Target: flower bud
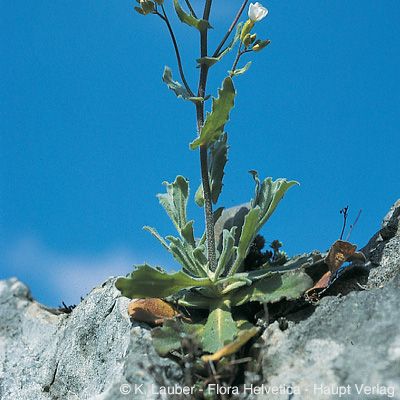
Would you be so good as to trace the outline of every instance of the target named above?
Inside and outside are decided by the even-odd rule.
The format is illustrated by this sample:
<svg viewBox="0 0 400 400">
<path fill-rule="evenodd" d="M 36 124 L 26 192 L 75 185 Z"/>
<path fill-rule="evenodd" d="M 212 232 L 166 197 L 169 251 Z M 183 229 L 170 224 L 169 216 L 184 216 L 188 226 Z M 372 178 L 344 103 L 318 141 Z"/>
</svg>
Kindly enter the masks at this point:
<svg viewBox="0 0 400 400">
<path fill-rule="evenodd" d="M 140 2 L 144 15 L 146 15 L 153 12 L 155 7 L 153 1 L 147 0 L 140 0 Z"/>
<path fill-rule="evenodd" d="M 136 12 L 140 13 L 138 14 L 144 15 L 144 12 L 142 8 L 135 6 L 134 8 Z"/>
<path fill-rule="evenodd" d="M 257 40 L 252 48 L 253 51 L 260 51 L 266 47 L 266 46 L 270 44 L 270 40 L 266 39 L 268 40 Z"/>
<path fill-rule="evenodd" d="M 243 43 L 245 47 L 248 47 L 251 43 L 251 35 L 248 33 L 243 39 Z"/>
<path fill-rule="evenodd" d="M 251 30 L 254 26 L 255 22 L 250 19 L 248 19 L 243 26 L 240 37 L 241 41 L 243 42 L 246 35 L 250 33 Z"/>
</svg>

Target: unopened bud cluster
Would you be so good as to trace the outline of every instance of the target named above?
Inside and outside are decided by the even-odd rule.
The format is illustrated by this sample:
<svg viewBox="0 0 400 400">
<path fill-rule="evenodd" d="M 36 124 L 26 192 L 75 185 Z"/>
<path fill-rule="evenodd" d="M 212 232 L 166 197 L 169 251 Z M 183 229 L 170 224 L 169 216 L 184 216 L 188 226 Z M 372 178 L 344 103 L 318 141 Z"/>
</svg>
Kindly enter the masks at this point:
<svg viewBox="0 0 400 400">
<path fill-rule="evenodd" d="M 152 13 L 155 9 L 155 3 L 159 5 L 163 5 L 164 0 L 153 0 L 155 1 L 149 0 L 137 0 L 140 6 L 139 7 L 137 6 L 133 8 L 139 13 L 143 15 L 146 15 Z"/>
</svg>

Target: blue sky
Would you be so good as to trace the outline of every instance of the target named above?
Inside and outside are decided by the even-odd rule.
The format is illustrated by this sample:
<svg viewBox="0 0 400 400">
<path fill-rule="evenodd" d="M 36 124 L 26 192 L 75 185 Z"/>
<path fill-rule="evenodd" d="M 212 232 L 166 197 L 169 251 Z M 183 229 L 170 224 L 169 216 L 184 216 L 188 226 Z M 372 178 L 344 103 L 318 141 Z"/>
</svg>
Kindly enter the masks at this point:
<svg viewBox="0 0 400 400">
<path fill-rule="evenodd" d="M 199 183 L 198 154 L 188 150 L 188 144 L 195 136 L 194 106 L 174 97 L 161 81 L 164 65 L 170 65 L 178 78 L 176 64 L 166 29 L 155 16 L 142 17 L 132 10 L 136 2 L 102 0 L 10 1 L 0 0 L 0 50 L 1 58 L 0 107 L 1 157 L 0 172 L 1 238 L 0 279 L 16 275 L 31 287 L 34 297 L 47 304 L 73 303 L 108 276 L 128 273 L 134 263 L 148 262 L 174 269 L 177 265 L 150 235 L 142 230 L 143 225 L 155 226 L 164 234 L 173 233 L 173 228 L 159 206 L 155 194 L 163 190 L 162 180 L 172 181 L 178 173 L 188 177 L 194 190 Z M 290 255 L 315 249 L 325 250 L 339 236 L 342 221 L 338 210 L 350 205 L 350 219 L 354 219 L 359 209 L 364 210 L 350 240 L 362 247 L 379 226 L 380 220 L 399 195 L 400 184 L 398 178 L 400 80 L 399 32 L 400 4 L 398 0 L 335 1 L 313 0 L 263 1 L 270 11 L 269 16 L 255 27 L 260 37 L 272 39 L 271 46 L 254 56 L 251 69 L 235 81 L 238 94 L 227 130 L 231 147 L 221 205 L 231 206 L 248 201 L 253 194 L 253 182 L 247 171 L 255 168 L 262 176 L 285 177 L 298 180 L 302 185 L 290 190 L 263 232 L 268 241 L 279 238 Z M 194 85 L 198 76 L 194 61 L 198 54 L 197 34 L 187 26 L 179 26 L 168 3 L 168 8 L 181 48 L 188 80 Z M 214 1 L 210 49 L 214 49 L 240 5 L 239 1 Z M 209 93 L 214 94 L 232 63 L 232 59 L 211 69 Z M 203 227 L 201 211 L 194 205 L 189 208 L 199 233 Z M 198 10 L 203 2 L 197 1 L 193 4 Z"/>
</svg>

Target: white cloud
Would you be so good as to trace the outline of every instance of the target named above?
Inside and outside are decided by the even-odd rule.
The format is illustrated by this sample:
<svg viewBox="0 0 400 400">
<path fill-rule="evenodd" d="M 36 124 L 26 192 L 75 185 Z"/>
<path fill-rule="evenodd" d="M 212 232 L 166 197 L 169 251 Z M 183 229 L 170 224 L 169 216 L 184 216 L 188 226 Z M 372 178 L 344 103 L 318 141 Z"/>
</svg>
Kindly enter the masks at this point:
<svg viewBox="0 0 400 400">
<path fill-rule="evenodd" d="M 119 247 L 97 254 L 75 254 L 61 253 L 48 248 L 37 238 L 28 236 L 20 239 L 8 246 L 4 251 L 5 255 L 2 262 L 7 268 L 9 274 L 17 277 L 27 276 L 43 282 L 43 286 L 51 287 L 59 299 L 68 304 L 79 302 L 80 297 L 86 295 L 94 287 L 99 285 L 111 276 L 124 275 L 130 271 L 133 265 L 143 263 L 142 259 L 131 250 L 124 247 Z M 30 284 L 29 278 L 25 278 L 25 283 Z"/>
</svg>

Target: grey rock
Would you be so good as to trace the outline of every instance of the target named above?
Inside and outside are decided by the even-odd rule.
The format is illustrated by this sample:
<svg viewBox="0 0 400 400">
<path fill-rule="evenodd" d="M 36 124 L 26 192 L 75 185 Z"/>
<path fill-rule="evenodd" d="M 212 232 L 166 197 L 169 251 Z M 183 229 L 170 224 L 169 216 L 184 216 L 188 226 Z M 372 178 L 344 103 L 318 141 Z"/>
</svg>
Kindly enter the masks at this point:
<svg viewBox="0 0 400 400">
<path fill-rule="evenodd" d="M 400 232 L 399 228 L 400 212 L 400 198 L 391 208 L 383 220 L 381 229 L 376 233 L 362 250 L 366 256 L 368 261 L 367 265 L 369 269 L 369 274 L 367 288 L 379 287 L 383 287 L 386 283 L 391 281 L 395 277 L 398 272 L 400 263 Z"/>
<path fill-rule="evenodd" d="M 80 399 L 126 399 L 125 391 L 134 391 L 136 385 L 143 384 L 148 394 L 140 395 L 139 391 L 134 398 L 154 399 L 163 397 L 150 392 L 156 392 L 160 384 L 173 384 L 181 379 L 181 372 L 176 364 L 169 360 L 160 358 L 152 347 L 149 327 L 131 322 L 127 314 L 128 299 L 121 296 L 114 286 L 115 279 L 110 279 L 101 286 L 94 289 L 70 314 L 60 313 L 56 310 L 48 309 L 32 300 L 29 289 L 15 278 L 0 282 L 0 398 L 17 400 Z"/>
</svg>

